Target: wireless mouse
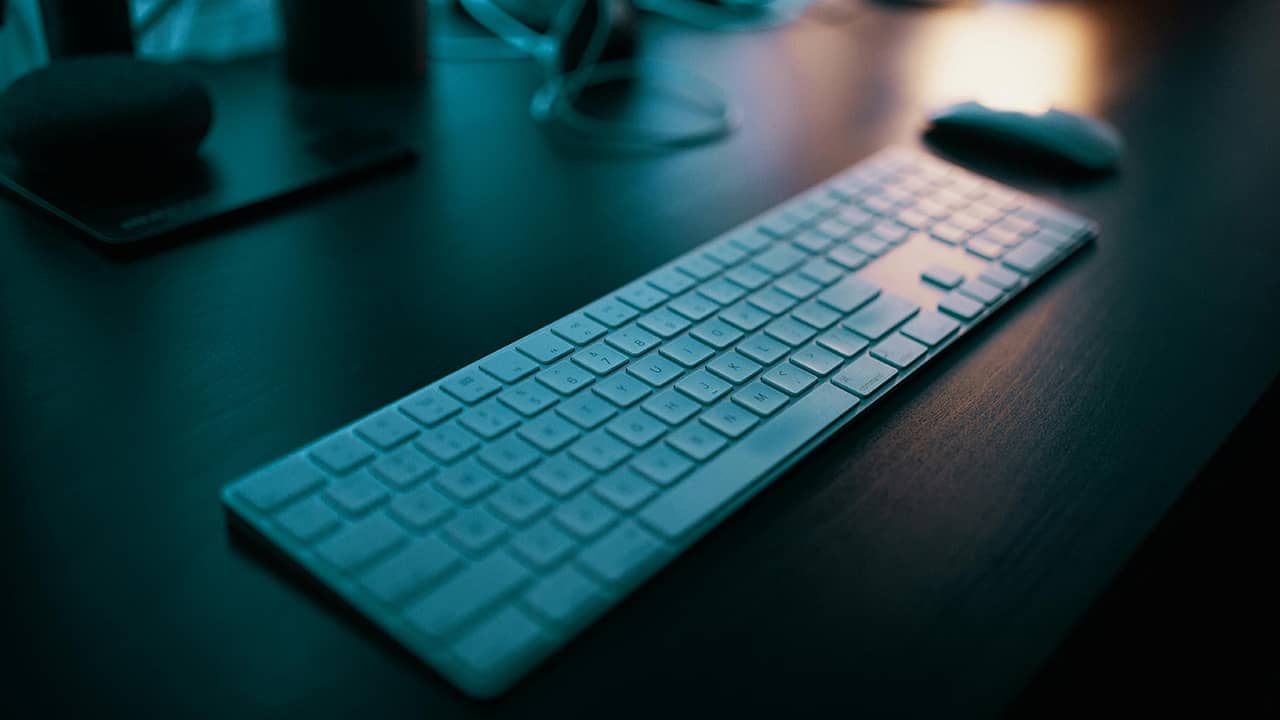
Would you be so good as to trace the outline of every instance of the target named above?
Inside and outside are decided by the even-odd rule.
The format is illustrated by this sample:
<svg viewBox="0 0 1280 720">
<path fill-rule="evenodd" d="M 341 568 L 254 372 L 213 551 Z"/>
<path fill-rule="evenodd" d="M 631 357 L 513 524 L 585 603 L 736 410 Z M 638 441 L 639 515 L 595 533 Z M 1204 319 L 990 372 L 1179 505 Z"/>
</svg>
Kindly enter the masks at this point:
<svg viewBox="0 0 1280 720">
<path fill-rule="evenodd" d="M 928 131 L 930 136 L 945 140 L 980 143 L 986 148 L 1006 150 L 1032 155 L 1088 172 L 1101 173 L 1114 169 L 1122 153 L 1123 142 L 1119 133 L 1113 126 L 1101 120 L 1057 109 L 1037 114 L 995 109 L 981 103 L 969 101 L 943 108 L 930 116 L 931 126 Z"/>
</svg>

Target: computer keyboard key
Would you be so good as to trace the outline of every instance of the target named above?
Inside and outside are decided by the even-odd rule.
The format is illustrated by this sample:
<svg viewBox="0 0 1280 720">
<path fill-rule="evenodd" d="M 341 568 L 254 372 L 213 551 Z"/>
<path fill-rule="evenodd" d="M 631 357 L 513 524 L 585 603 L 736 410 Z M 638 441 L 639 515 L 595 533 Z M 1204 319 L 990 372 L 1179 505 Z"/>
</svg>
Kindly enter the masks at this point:
<svg viewBox="0 0 1280 720">
<path fill-rule="evenodd" d="M 719 355 L 706 365 L 707 370 L 727 381 L 734 384 L 740 384 L 748 380 L 761 370 L 761 365 L 735 352 L 732 351 Z"/>
<path fill-rule="evenodd" d="M 672 340 L 659 349 L 661 354 L 687 368 L 696 367 L 714 354 L 714 349 L 688 335 L 683 335 Z"/>
<path fill-rule="evenodd" d="M 689 320 L 664 308 L 660 308 L 643 317 L 638 321 L 639 325 L 663 338 L 670 338 L 687 329 L 691 324 Z"/>
<path fill-rule="evenodd" d="M 957 289 L 958 292 L 986 304 L 991 304 L 1000 298 L 1004 293 L 998 288 L 979 279 L 974 279 L 966 282 Z"/>
<path fill-rule="evenodd" d="M 964 321 L 971 321 L 978 317 L 984 309 L 984 305 L 980 302 L 961 294 L 953 292 L 942 299 L 938 305 L 939 309 Z"/>
<path fill-rule="evenodd" d="M 633 408 L 615 419 L 606 425 L 606 430 L 615 436 L 637 449 L 647 446 L 666 432 L 668 426 L 641 408 Z"/>
<path fill-rule="evenodd" d="M 615 331 L 606 337 L 606 342 L 614 348 L 630 356 L 637 356 L 645 353 L 660 344 L 661 340 L 655 335 L 636 325 L 632 324 Z"/>
<path fill-rule="evenodd" d="M 831 286 L 818 295 L 818 300 L 834 309 L 846 314 L 850 313 L 877 297 L 881 293 L 879 288 L 855 276 L 850 275 Z"/>
<path fill-rule="evenodd" d="M 387 488 L 366 472 L 352 474 L 334 481 L 324 490 L 324 495 L 331 503 L 350 516 L 363 515 L 390 497 Z"/>
<path fill-rule="evenodd" d="M 816 329 L 789 316 L 778 318 L 765 326 L 764 332 L 775 339 L 793 348 L 806 342 L 816 334 Z"/>
<path fill-rule="evenodd" d="M 810 344 L 793 353 L 790 359 L 792 363 L 818 376 L 825 376 L 845 362 L 843 357 L 814 343 Z"/>
<path fill-rule="evenodd" d="M 592 481 L 593 474 L 590 468 L 566 454 L 559 454 L 538 465 L 530 474 L 531 479 L 545 490 L 555 496 L 562 498 L 569 497 Z"/>
<path fill-rule="evenodd" d="M 592 487 L 592 491 L 599 497 L 621 512 L 630 512 L 641 505 L 656 493 L 654 485 L 630 467 L 622 467 L 600 479 Z"/>
<path fill-rule="evenodd" d="M 745 296 L 747 291 L 738 285 L 724 278 L 718 278 L 699 287 L 697 292 L 703 296 L 720 305 L 729 305 Z"/>
<path fill-rule="evenodd" d="M 796 304 L 795 299 L 773 287 L 768 287 L 756 292 L 747 298 L 748 303 L 766 313 L 775 316 L 784 313 Z"/>
<path fill-rule="evenodd" d="M 808 255 L 803 251 L 793 246 L 780 244 L 752 258 L 751 265 L 772 275 L 781 275 L 795 268 L 807 259 Z"/>
<path fill-rule="evenodd" d="M 725 399 L 699 416 L 699 420 L 731 439 L 735 439 L 744 434 L 758 423 L 757 417 L 748 410 L 737 405 L 729 399 Z"/>
<path fill-rule="evenodd" d="M 402 413 L 394 409 L 387 409 L 373 415 L 355 426 L 355 430 L 361 437 L 381 450 L 388 450 L 416 435 L 419 431 L 419 427 Z"/>
<path fill-rule="evenodd" d="M 543 459 L 539 449 L 514 434 L 508 435 L 488 444 L 477 453 L 477 459 L 490 469 L 505 477 L 515 477 Z"/>
<path fill-rule="evenodd" d="M 956 245 L 963 243 L 969 236 L 967 232 L 953 224 L 946 222 L 940 222 L 934 224 L 930 231 L 932 237 L 947 244 Z"/>
<path fill-rule="evenodd" d="M 830 261 L 847 270 L 855 270 L 861 268 L 871 260 L 871 256 L 857 249 L 851 245 L 843 244 L 834 248 L 828 253 L 827 257 Z"/>
<path fill-rule="evenodd" d="M 569 626 L 585 616 L 592 615 L 605 601 L 597 583 L 572 566 L 565 566 L 543 578 L 524 595 L 524 602 L 538 617 L 552 624 Z"/>
<path fill-rule="evenodd" d="M 990 241 L 995 242 L 1007 248 L 1015 247 L 1024 241 L 1024 236 L 1007 228 L 999 226 L 993 226 L 987 228 L 982 234 L 983 238 Z"/>
<path fill-rule="evenodd" d="M 673 389 L 669 389 L 647 400 L 642 404 L 642 408 L 670 425 L 680 424 L 697 412 L 700 408 L 699 404 L 682 393 Z"/>
<path fill-rule="evenodd" d="M 611 328 L 616 328 L 622 325 L 638 316 L 638 311 L 620 301 L 612 299 L 604 299 L 588 305 L 583 312 L 588 318 Z"/>
<path fill-rule="evenodd" d="M 1075 243 L 1075 238 L 1071 235 L 1065 234 L 1049 227 L 1042 227 L 1029 237 L 1033 241 L 1040 242 L 1050 246 L 1057 250 L 1065 250 Z"/>
<path fill-rule="evenodd" d="M 927 346 L 913 340 L 900 333 L 895 333 L 873 346 L 870 352 L 872 356 L 888 363 L 898 368 L 906 368 L 915 362 L 927 352 Z"/>
<path fill-rule="evenodd" d="M 496 399 L 491 399 L 466 411 L 458 418 L 458 422 L 469 430 L 483 438 L 491 440 L 506 432 L 520 423 L 521 419 L 517 414 Z"/>
<path fill-rule="evenodd" d="M 518 591 L 533 578 L 529 570 L 504 552 L 495 552 L 460 571 L 407 608 L 404 614 L 406 620 L 419 632 L 431 639 L 442 639 L 487 610 L 505 597 Z"/>
<path fill-rule="evenodd" d="M 425 431 L 415 442 L 419 448 L 439 462 L 449 464 L 459 459 L 479 446 L 481 441 L 477 436 L 457 425 L 455 421 Z"/>
<path fill-rule="evenodd" d="M 521 526 L 528 524 L 552 507 L 552 499 L 528 480 L 518 480 L 506 484 L 493 494 L 487 501 L 488 508 L 496 515 L 512 525 Z"/>
<path fill-rule="evenodd" d="M 564 561 L 576 548 L 575 542 L 568 534 L 561 530 L 548 518 L 540 521 L 528 529 L 518 534 L 511 540 L 510 545 L 515 554 L 534 567 L 545 571 Z"/>
<path fill-rule="evenodd" d="M 452 515 L 454 508 L 453 502 L 428 484 L 422 486 L 393 498 L 389 505 L 388 511 L 390 515 L 412 530 L 423 531 L 443 521 Z"/>
<path fill-rule="evenodd" d="M 820 330 L 832 326 L 842 317 L 840 313 L 816 301 L 809 301 L 798 306 L 793 310 L 791 316 L 813 328 Z"/>
<path fill-rule="evenodd" d="M 361 584 L 373 595 L 381 601 L 390 605 L 397 605 L 412 598 L 443 577 L 462 566 L 462 559 L 458 552 L 437 538 L 429 537 L 415 540 L 370 568 L 362 575 Z"/>
<path fill-rule="evenodd" d="M 899 373 L 895 368 L 867 355 L 862 355 L 847 365 L 833 376 L 832 382 L 836 385 L 863 398 L 871 395 L 883 385 Z"/>
<path fill-rule="evenodd" d="M 565 359 L 550 367 L 535 376 L 536 380 L 563 395 L 569 395 L 577 392 L 594 382 L 595 376 L 570 359 Z"/>
<path fill-rule="evenodd" d="M 945 266 L 935 264 L 929 266 L 922 274 L 922 279 L 946 290 L 951 290 L 964 281 L 964 275 L 959 272 Z"/>
<path fill-rule="evenodd" d="M 467 404 L 474 404 L 501 390 L 502 386 L 499 382 L 478 368 L 472 368 L 455 374 L 441 382 L 440 387 L 456 399 Z"/>
<path fill-rule="evenodd" d="M 737 346 L 737 351 L 746 356 L 764 365 L 771 365 L 784 356 L 790 350 L 789 346 L 774 338 L 762 333 L 758 333 L 747 338 Z"/>
<path fill-rule="evenodd" d="M 293 500 L 309 493 L 323 486 L 326 481 L 320 470 L 302 457 L 293 456 L 252 475 L 239 484 L 235 491 L 236 495 L 260 512 L 268 513 L 276 510 Z"/>
<path fill-rule="evenodd" d="M 541 364 L 547 364 L 555 361 L 568 354 L 574 349 L 573 345 L 548 330 L 539 330 L 515 345 L 518 349 Z"/>
<path fill-rule="evenodd" d="M 850 244 L 852 247 L 865 254 L 872 257 L 878 257 L 882 255 L 892 248 L 891 244 L 885 241 L 869 235 L 864 235 L 851 239 Z"/>
<path fill-rule="evenodd" d="M 784 405 L 785 405 L 789 398 L 776 390 L 758 381 L 753 381 L 732 396 L 731 400 L 741 406 L 761 416 L 768 416 Z"/>
<path fill-rule="evenodd" d="M 646 311 L 653 309 L 669 299 L 669 295 L 648 283 L 641 281 L 637 281 L 626 286 L 616 293 L 618 298 L 637 310 Z"/>
<path fill-rule="evenodd" d="M 982 280 L 1005 291 L 1013 290 L 1021 284 L 1020 276 L 1015 272 L 993 264 L 984 269 L 979 275 Z"/>
<path fill-rule="evenodd" d="M 581 350 L 572 356 L 573 361 L 596 375 L 605 375 L 626 364 L 629 360 L 626 356 L 613 349 L 603 342 L 597 342 Z"/>
<path fill-rule="evenodd" d="M 404 532 L 393 520 L 383 513 L 377 513 L 353 524 L 345 526 L 315 545 L 316 554 L 340 570 L 349 573 L 366 565 L 405 542 L 407 538 Z"/>
<path fill-rule="evenodd" d="M 575 313 L 551 325 L 551 331 L 563 339 L 577 345 L 584 345 L 606 334 L 609 328 L 580 314 Z"/>
<path fill-rule="evenodd" d="M 558 451 L 580 435 L 579 428 L 553 412 L 544 412 L 543 414 L 521 426 L 517 431 L 519 435 L 538 447 L 544 452 L 549 453 Z"/>
<path fill-rule="evenodd" d="M 795 230 L 800 223 L 788 214 L 775 212 L 760 223 L 759 229 L 775 238 L 782 238 Z M 736 235 L 733 240 L 755 251 L 759 251 L 771 244 L 770 239 L 753 232 Z M 744 238 L 752 238 L 744 244 Z"/>
<path fill-rule="evenodd" d="M 599 540 L 583 551 L 578 558 L 578 564 L 597 577 L 614 585 L 624 585 L 633 581 L 640 575 L 654 569 L 665 556 L 663 543 L 655 536 L 632 521 L 624 521 Z"/>
<path fill-rule="evenodd" d="M 532 417 L 542 412 L 559 401 L 559 395 L 533 378 L 529 378 L 498 395 L 498 400 L 508 407 L 527 417 Z"/>
<path fill-rule="evenodd" d="M 802 265 L 798 272 L 809 279 L 822 285 L 829 285 L 844 276 L 844 269 L 822 258 L 814 258 Z"/>
<path fill-rule="evenodd" d="M 854 356 L 868 345 L 868 341 L 863 337 L 844 327 L 837 327 L 819 336 L 816 340 L 818 344 L 839 354 L 846 358 Z"/>
<path fill-rule="evenodd" d="M 426 455 L 413 446 L 404 446 L 377 459 L 370 467 L 371 471 L 392 489 L 404 490 L 416 484 L 436 471 L 437 467 Z"/>
<path fill-rule="evenodd" d="M 657 352 L 653 352 L 646 356 L 629 364 L 627 368 L 627 372 L 654 387 L 663 387 L 677 378 L 685 371 L 681 367 L 667 359 Z"/>
<path fill-rule="evenodd" d="M 497 353 L 483 361 L 480 365 L 481 369 L 499 379 L 504 383 L 511 384 L 538 370 L 538 366 L 522 353 L 514 349 L 506 349 Z"/>
<path fill-rule="evenodd" d="M 746 302 L 742 301 L 723 310 L 719 317 L 728 323 L 745 332 L 753 332 L 770 320 L 771 316 Z"/>
<path fill-rule="evenodd" d="M 761 379 L 767 384 L 790 395 L 799 395 L 817 380 L 815 376 L 800 368 L 784 364 L 780 364 L 765 373 Z"/>
<path fill-rule="evenodd" d="M 641 380 L 626 372 L 615 372 L 614 374 L 602 379 L 594 386 L 593 391 L 621 408 L 626 408 L 637 403 L 652 392 L 650 386 Z"/>
<path fill-rule="evenodd" d="M 694 278 L 672 267 L 668 267 L 654 272 L 647 278 L 647 282 L 670 295 L 678 295 L 695 286 L 697 282 Z"/>
<path fill-rule="evenodd" d="M 343 522 L 333 509 L 324 501 L 313 495 L 290 505 L 278 514 L 275 519 L 278 525 L 303 544 L 309 544 L 339 527 Z"/>
<path fill-rule="evenodd" d="M 695 291 L 691 291 L 674 299 L 666 307 L 688 320 L 695 322 L 703 320 L 717 312 L 720 307 L 717 303 Z"/>
<path fill-rule="evenodd" d="M 315 445 L 309 453 L 309 457 L 326 469 L 336 474 L 344 474 L 372 459 L 375 455 L 372 447 L 349 432 L 344 431 L 335 434 Z"/>
<path fill-rule="evenodd" d="M 580 540 L 588 540 L 598 535 L 615 522 L 619 516 L 611 508 L 587 493 L 583 493 L 562 505 L 553 514 L 553 518 L 559 526 Z"/>
<path fill-rule="evenodd" d="M 638 519 L 667 538 L 676 539 L 686 534 L 724 508 L 731 500 L 801 449 L 830 425 L 858 404 L 856 397 L 827 383 L 823 383 L 716 458 L 703 466 L 639 511 Z"/>
<path fill-rule="evenodd" d="M 696 401 L 704 405 L 710 404 L 729 392 L 732 388 L 730 384 L 710 373 L 706 370 L 700 369 L 686 376 L 677 383 L 675 388 Z"/>
<path fill-rule="evenodd" d="M 602 397 L 589 393 L 585 393 L 569 399 L 560 404 L 554 411 L 584 430 L 590 430 L 602 424 L 614 416 L 618 411 L 616 406 Z"/>
<path fill-rule="evenodd" d="M 973 237 L 966 244 L 966 250 L 970 253 L 986 260 L 996 260 L 1005 254 L 1006 248 L 999 244 L 981 237 Z"/>
<path fill-rule="evenodd" d="M 673 447 L 696 461 L 705 461 L 726 445 L 727 441 L 720 433 L 698 423 L 689 423 L 674 431 L 666 437 L 666 442 Z"/>
<path fill-rule="evenodd" d="M 443 532 L 455 545 L 472 554 L 483 554 L 498 544 L 507 535 L 507 526 L 486 509 L 478 507 L 461 511 L 443 526 Z"/>
<path fill-rule="evenodd" d="M 480 673 L 490 678 L 503 678 L 531 666 L 545 656 L 553 645 L 540 626 L 515 607 L 507 607 L 480 622 L 457 640 L 453 650 L 457 657 L 474 672 Z"/>
<path fill-rule="evenodd" d="M 832 244 L 833 240 L 844 237 L 850 230 L 847 226 L 834 220 L 824 220 L 813 230 L 807 230 L 796 234 L 791 241 L 805 251 L 812 253 L 821 253 Z"/>
<path fill-rule="evenodd" d="M 952 319 L 932 311 L 924 310 L 902 327 L 901 332 L 906 335 L 930 346 L 936 345 L 946 339 L 960 327 L 959 323 Z"/>
<path fill-rule="evenodd" d="M 723 269 L 722 265 L 706 255 L 696 255 L 679 260 L 676 265 L 679 270 L 694 277 L 699 280 L 705 281 L 717 274 Z"/>
<path fill-rule="evenodd" d="M 849 317 L 844 323 L 846 327 L 872 340 L 877 340 L 917 313 L 920 307 L 909 300 L 884 293 Z"/>
<path fill-rule="evenodd" d="M 797 300 L 804 300 L 822 289 L 821 285 L 806 278 L 796 271 L 781 278 L 774 284 L 775 288 Z"/>
<path fill-rule="evenodd" d="M 748 290 L 753 290 L 761 288 L 770 281 L 772 276 L 768 273 L 749 265 L 743 265 L 726 272 L 726 278 Z"/>
<path fill-rule="evenodd" d="M 413 394 L 400 404 L 400 409 L 416 421 L 428 427 L 433 426 L 461 411 L 462 405 L 433 387 Z"/>
<path fill-rule="evenodd" d="M 607 472 L 628 458 L 632 450 L 627 446 L 602 430 L 585 436 L 570 446 L 569 452 L 573 457 L 589 466 L 597 472 Z"/>
<path fill-rule="evenodd" d="M 1003 264 L 1008 267 L 1027 275 L 1035 275 L 1047 268 L 1056 255 L 1055 249 L 1048 245 L 1036 242 L 1028 242 L 1015 248 L 1005 255 Z"/>
<path fill-rule="evenodd" d="M 718 318 L 713 318 L 694 327 L 690 332 L 693 337 L 719 350 L 724 349 L 744 336 L 742 331 Z"/>
<path fill-rule="evenodd" d="M 740 249 L 730 241 L 723 240 L 710 243 L 707 247 L 707 254 L 725 266 L 731 266 L 736 264 L 748 257 L 748 253 Z"/>
<path fill-rule="evenodd" d="M 977 234 L 983 231 L 987 227 L 988 223 L 977 217 L 969 213 L 967 209 L 953 213 L 947 220 L 952 224 L 962 229 L 971 234 Z"/>
<path fill-rule="evenodd" d="M 458 502 L 467 503 L 474 501 L 486 495 L 498 486 L 499 481 L 496 476 L 473 459 L 469 459 L 445 469 L 432 480 L 436 486 Z"/>
<path fill-rule="evenodd" d="M 630 467 L 634 469 L 649 480 L 663 486 L 669 486 L 677 481 L 693 468 L 694 464 L 684 455 L 677 452 L 664 444 L 658 444 L 640 453 L 630 462 Z"/>
</svg>

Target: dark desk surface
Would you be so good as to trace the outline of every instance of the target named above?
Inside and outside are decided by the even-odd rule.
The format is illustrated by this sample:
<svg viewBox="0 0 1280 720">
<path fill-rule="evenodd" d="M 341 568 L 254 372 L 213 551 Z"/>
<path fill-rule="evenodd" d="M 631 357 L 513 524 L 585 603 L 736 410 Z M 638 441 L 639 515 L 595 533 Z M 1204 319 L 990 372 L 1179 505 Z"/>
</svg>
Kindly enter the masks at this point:
<svg viewBox="0 0 1280 720">
<path fill-rule="evenodd" d="M 778 32 L 713 37 L 648 21 L 649 51 L 693 63 L 725 85 L 746 111 L 743 129 L 725 143 L 667 156 L 586 156 L 554 145 L 527 120 L 526 103 L 539 78 L 528 63 L 437 64 L 413 106 L 424 155 L 418 167 L 209 238 L 129 261 L 105 259 L 64 229 L 7 200 L 0 202 L 0 555 L 7 578 L 0 607 L 7 671 L 0 701 L 43 716 L 83 705 L 131 716 L 443 717 L 472 714 L 664 715 L 687 708 L 779 712 L 828 707 L 988 715 L 1007 705 L 1280 371 L 1280 204 L 1276 200 L 1280 4 L 1264 0 L 1229 3 L 1106 2 L 924 11 L 871 7 L 845 28 L 804 21 Z M 951 94 L 986 91 L 1049 99 L 1108 117 L 1126 133 L 1130 148 L 1121 174 L 1103 182 L 1063 186 L 996 168 L 998 176 L 1082 210 L 1103 223 L 1102 239 L 868 416 L 829 442 L 496 704 L 473 705 L 362 624 L 230 537 L 216 491 L 243 472 L 508 342 L 892 142 L 914 142 L 923 111 Z M 222 83 L 285 104 L 274 65 L 260 60 L 220 69 Z"/>
</svg>

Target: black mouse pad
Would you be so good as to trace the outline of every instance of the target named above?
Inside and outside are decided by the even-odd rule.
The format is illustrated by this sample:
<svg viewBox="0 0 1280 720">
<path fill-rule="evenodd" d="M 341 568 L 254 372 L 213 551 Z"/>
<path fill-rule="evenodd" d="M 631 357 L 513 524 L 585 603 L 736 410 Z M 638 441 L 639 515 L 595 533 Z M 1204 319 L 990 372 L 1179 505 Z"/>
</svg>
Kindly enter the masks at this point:
<svg viewBox="0 0 1280 720">
<path fill-rule="evenodd" d="M 10 153 L 0 150 L 0 184 L 20 198 L 66 222 L 101 243 L 118 248 L 241 217 L 377 171 L 408 164 L 416 154 L 397 132 L 403 97 L 320 96 L 287 86 L 276 67 L 259 62 L 228 67 L 204 66 L 197 68 L 213 96 L 214 122 L 195 160 L 170 169 L 123 168 L 68 182 L 25 173 Z"/>
</svg>

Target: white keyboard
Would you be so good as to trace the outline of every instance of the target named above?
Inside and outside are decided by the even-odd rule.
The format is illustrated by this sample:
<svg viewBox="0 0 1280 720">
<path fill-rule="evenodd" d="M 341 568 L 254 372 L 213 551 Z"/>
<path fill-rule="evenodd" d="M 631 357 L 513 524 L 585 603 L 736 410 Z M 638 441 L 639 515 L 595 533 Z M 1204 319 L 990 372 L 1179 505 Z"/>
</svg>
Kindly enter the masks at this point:
<svg viewBox="0 0 1280 720">
<path fill-rule="evenodd" d="M 227 486 L 222 497 L 229 510 L 464 692 L 481 697 L 501 693 L 812 449 L 1097 234 L 1093 223 L 926 156 L 905 150 L 887 150 L 558 321 Z"/>
</svg>

